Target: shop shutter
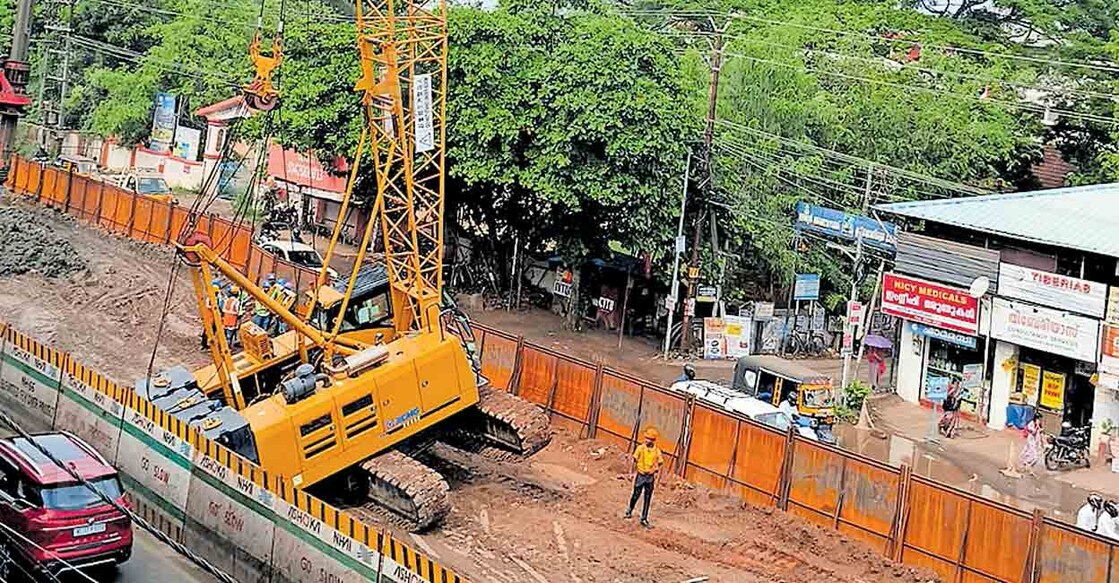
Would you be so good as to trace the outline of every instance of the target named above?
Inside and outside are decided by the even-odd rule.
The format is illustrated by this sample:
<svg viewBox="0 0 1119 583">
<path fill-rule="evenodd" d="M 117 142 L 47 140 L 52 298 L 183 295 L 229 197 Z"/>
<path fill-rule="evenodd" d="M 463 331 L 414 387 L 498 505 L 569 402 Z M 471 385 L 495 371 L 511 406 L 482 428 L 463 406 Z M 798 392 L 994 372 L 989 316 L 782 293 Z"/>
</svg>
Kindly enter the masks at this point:
<svg viewBox="0 0 1119 583">
<path fill-rule="evenodd" d="M 1001 253 L 997 251 L 907 232 L 899 232 L 896 259 L 896 271 L 932 281 L 968 288 L 975 279 L 982 275 L 990 279 L 989 293 L 994 293 L 997 287 L 998 268 Z"/>
</svg>

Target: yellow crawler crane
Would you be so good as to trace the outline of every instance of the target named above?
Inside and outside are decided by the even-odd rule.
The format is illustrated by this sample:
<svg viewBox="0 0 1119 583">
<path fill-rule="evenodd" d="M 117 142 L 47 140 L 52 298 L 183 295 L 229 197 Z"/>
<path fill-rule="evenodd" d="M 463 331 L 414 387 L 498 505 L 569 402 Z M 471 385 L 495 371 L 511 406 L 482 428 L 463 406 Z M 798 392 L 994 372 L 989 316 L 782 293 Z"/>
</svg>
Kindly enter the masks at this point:
<svg viewBox="0 0 1119 583">
<path fill-rule="evenodd" d="M 345 216 L 360 165 L 367 155 L 372 160 L 376 187 L 373 217 L 367 226 L 352 270 L 344 286 L 326 287 L 326 271 L 342 226 L 336 226 L 317 285 L 297 312 L 253 283 L 220 257 L 207 237 L 195 233 L 179 243 L 180 252 L 189 266 L 214 363 L 180 382 L 168 371 L 139 384 L 149 393 L 190 395 L 170 398 L 173 410 L 182 412 L 220 442 L 303 488 L 330 481 L 331 491 L 374 502 L 400 515 L 411 527 L 423 529 L 439 521 L 449 510 L 448 485 L 441 475 L 408 455 L 435 439 L 450 437 L 483 450 L 526 457 L 546 446 L 551 436 L 547 416 L 537 407 L 487 385 L 472 357 L 468 321 L 442 297 L 444 134 L 447 40 L 445 3 L 363 1 L 356 10 L 362 75 L 357 83 L 366 120 L 340 212 Z M 210 281 L 216 270 L 265 306 L 292 330 L 273 339 L 249 322 L 238 331 L 245 350 L 234 356 L 222 332 L 219 298 Z M 375 223 L 380 226 L 385 258 L 383 267 L 364 264 Z M 220 394 L 226 408 L 222 415 L 186 413 L 208 396 Z"/>
</svg>

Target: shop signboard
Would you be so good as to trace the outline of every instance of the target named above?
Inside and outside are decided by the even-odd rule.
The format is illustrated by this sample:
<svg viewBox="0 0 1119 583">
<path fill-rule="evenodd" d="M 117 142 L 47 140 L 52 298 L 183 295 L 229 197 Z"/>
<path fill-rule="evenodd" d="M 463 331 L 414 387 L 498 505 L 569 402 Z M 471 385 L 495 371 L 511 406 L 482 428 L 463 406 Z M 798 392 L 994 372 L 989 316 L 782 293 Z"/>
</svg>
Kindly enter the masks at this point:
<svg viewBox="0 0 1119 583">
<path fill-rule="evenodd" d="M 972 335 L 978 334 L 979 306 L 978 300 L 970 295 L 967 290 L 934 283 L 894 273 L 887 273 L 883 275 L 882 311 L 887 314 L 945 329 Z"/>
<path fill-rule="evenodd" d="M 933 338 L 972 350 L 977 349 L 977 341 L 976 337 L 926 325 L 911 321 L 908 325 L 912 333 L 916 336 Z"/>
<path fill-rule="evenodd" d="M 718 296 L 718 290 L 716 286 L 700 285 L 697 289 L 696 301 L 703 303 L 708 303 L 715 302 Z"/>
<path fill-rule="evenodd" d="M 1064 374 L 1051 371 L 1044 371 L 1042 378 L 1042 385 L 1039 403 L 1041 407 L 1055 411 L 1063 411 L 1066 377 Z"/>
<path fill-rule="evenodd" d="M 724 317 L 725 358 L 734 359 L 751 354 L 751 339 L 753 326 L 751 319 L 747 317 L 731 316 Z"/>
<path fill-rule="evenodd" d="M 705 359 L 723 359 L 726 354 L 726 342 L 725 333 L 726 325 L 724 319 L 720 318 L 704 318 L 704 352 L 703 354 Z"/>
<path fill-rule="evenodd" d="M 897 234 L 895 225 L 864 216 L 851 214 L 838 210 L 798 201 L 796 208 L 796 229 L 847 241 L 856 241 L 862 238 L 863 245 L 894 253 L 897 245 Z"/>
<path fill-rule="evenodd" d="M 1099 368 L 1101 372 L 1119 375 L 1119 326 L 1107 325 L 1106 323 L 1103 327 L 1100 355 Z"/>
<path fill-rule="evenodd" d="M 1040 388 L 1041 380 L 1041 366 L 1024 363 L 1021 365 L 1022 383 L 1022 390 L 1025 402 L 1028 404 L 1035 404 L 1037 401 L 1037 396 Z"/>
<path fill-rule="evenodd" d="M 1119 287 L 1111 287 L 1108 296 L 1108 301 L 1105 318 L 1105 322 L 1114 326 L 1119 326 Z"/>
<path fill-rule="evenodd" d="M 1107 297 L 1105 284 L 1005 263 L 999 263 L 998 295 L 1101 318 L 1104 317 Z"/>
<path fill-rule="evenodd" d="M 754 302 L 754 318 L 760 320 L 768 320 L 774 318 L 774 311 L 775 307 L 773 302 Z"/>
<path fill-rule="evenodd" d="M 865 306 L 860 302 L 853 300 L 849 300 L 847 303 L 847 324 L 854 329 L 862 326 L 864 318 Z"/>
<path fill-rule="evenodd" d="M 820 278 L 819 274 L 796 274 L 794 288 L 794 300 L 799 301 L 813 301 L 819 299 L 820 287 Z"/>
<path fill-rule="evenodd" d="M 841 348 L 841 356 L 846 357 L 852 355 L 853 351 L 854 334 L 849 330 L 843 332 Z"/>
<path fill-rule="evenodd" d="M 991 336 L 1011 343 L 1087 362 L 1096 362 L 1099 348 L 1099 324 L 1098 320 L 1019 302 L 1014 302 L 1001 298 L 994 298 L 991 319 Z"/>
<path fill-rule="evenodd" d="M 573 280 L 573 273 L 569 270 L 557 269 L 553 286 L 553 294 L 562 297 L 570 297 Z"/>
<path fill-rule="evenodd" d="M 982 380 L 983 364 L 968 364 L 963 366 L 962 371 L 961 387 L 968 391 L 968 395 L 978 395 L 977 391 L 982 385 Z"/>
</svg>

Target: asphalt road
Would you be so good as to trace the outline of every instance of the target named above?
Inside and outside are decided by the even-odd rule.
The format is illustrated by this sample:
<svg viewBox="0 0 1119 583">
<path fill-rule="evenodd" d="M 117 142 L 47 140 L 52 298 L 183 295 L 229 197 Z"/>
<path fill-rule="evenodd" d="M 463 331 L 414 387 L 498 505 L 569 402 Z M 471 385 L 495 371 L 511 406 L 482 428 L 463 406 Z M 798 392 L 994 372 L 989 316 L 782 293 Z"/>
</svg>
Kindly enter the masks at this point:
<svg viewBox="0 0 1119 583">
<path fill-rule="evenodd" d="M 92 571 L 87 578 L 79 574 L 69 574 L 61 578 L 62 583 L 88 583 L 91 579 L 100 583 L 203 582 L 213 582 L 214 578 L 150 534 L 138 527 L 134 526 L 133 554 L 129 561 L 119 566 Z M 11 435 L 10 431 L 0 426 L 0 438 Z"/>
</svg>

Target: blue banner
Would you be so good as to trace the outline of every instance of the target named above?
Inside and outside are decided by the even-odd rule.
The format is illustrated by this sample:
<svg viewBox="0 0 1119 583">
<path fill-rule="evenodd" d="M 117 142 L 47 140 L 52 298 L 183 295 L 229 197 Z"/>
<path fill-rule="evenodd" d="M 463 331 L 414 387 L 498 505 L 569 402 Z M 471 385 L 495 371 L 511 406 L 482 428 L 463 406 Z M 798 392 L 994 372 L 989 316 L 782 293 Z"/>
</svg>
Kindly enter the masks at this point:
<svg viewBox="0 0 1119 583">
<path fill-rule="evenodd" d="M 819 299 L 820 287 L 820 276 L 817 274 L 796 274 L 793 299 L 796 301 L 813 301 Z"/>
<path fill-rule="evenodd" d="M 856 241 L 859 237 L 867 247 L 879 249 L 892 253 L 896 252 L 896 227 L 892 223 L 880 222 L 872 218 L 848 213 L 799 201 L 796 207 L 796 216 L 795 229 L 847 241 Z"/>
<path fill-rule="evenodd" d="M 909 322 L 913 335 L 920 336 L 939 339 L 939 340 L 973 350 L 977 349 L 977 341 L 976 337 L 923 324 L 914 322 Z"/>
<path fill-rule="evenodd" d="M 174 94 L 160 92 L 156 94 L 152 128 L 149 145 L 153 150 L 162 151 L 170 150 L 174 139 L 176 123 L 176 98 Z"/>
</svg>

